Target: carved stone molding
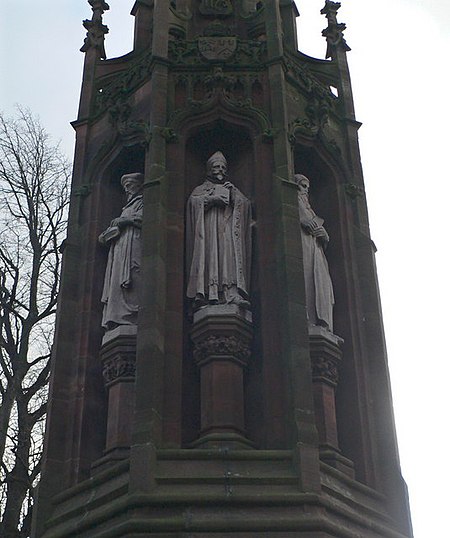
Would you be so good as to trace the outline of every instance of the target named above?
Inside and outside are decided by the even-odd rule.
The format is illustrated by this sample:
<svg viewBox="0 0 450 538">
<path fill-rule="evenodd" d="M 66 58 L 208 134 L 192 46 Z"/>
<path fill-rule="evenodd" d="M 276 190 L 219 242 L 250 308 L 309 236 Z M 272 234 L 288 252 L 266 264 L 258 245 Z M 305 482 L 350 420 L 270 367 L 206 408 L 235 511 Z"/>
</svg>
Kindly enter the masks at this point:
<svg viewBox="0 0 450 538">
<path fill-rule="evenodd" d="M 210 96 L 214 89 L 222 89 L 229 92 L 236 84 L 237 80 L 235 75 L 225 73 L 221 67 L 215 67 L 212 72 L 208 74 L 204 77 L 203 82 L 205 86 L 208 90 L 208 96 Z"/>
<path fill-rule="evenodd" d="M 169 127 L 164 127 L 166 128 L 161 128 L 159 131 L 160 136 L 165 139 L 167 143 L 177 143 L 179 140 L 179 136 L 175 130 Z"/>
<path fill-rule="evenodd" d="M 177 87 L 182 87 L 184 94 L 183 99 L 169 117 L 167 126 L 177 131 L 184 122 L 189 120 L 193 115 L 205 114 L 209 111 L 220 107 L 236 115 L 243 116 L 257 122 L 262 133 L 267 132 L 270 138 L 274 132 L 268 115 L 260 106 L 258 100 L 255 96 L 256 88 L 262 88 L 262 76 L 256 72 L 248 74 L 242 74 L 236 71 L 230 71 L 215 65 L 212 69 L 200 74 L 180 73 L 174 76 L 174 80 Z"/>
<path fill-rule="evenodd" d="M 133 120 L 130 118 L 132 110 L 132 106 L 129 99 L 122 98 L 109 108 L 109 119 L 114 128 L 111 137 L 106 146 L 111 147 L 114 143 L 118 135 L 125 145 L 141 144 L 142 146 L 147 147 L 151 140 L 153 135 L 150 123 L 143 120 Z"/>
<path fill-rule="evenodd" d="M 136 364 L 135 363 L 135 355 L 131 353 L 119 353 L 118 355 L 108 358 L 103 361 L 103 368 L 102 372 L 106 387 L 108 387 L 118 381 L 134 381 L 135 377 Z"/>
<path fill-rule="evenodd" d="M 318 101 L 327 100 L 329 104 L 338 100 L 331 91 L 328 84 L 321 81 L 320 76 L 312 71 L 313 67 L 310 67 L 300 60 L 298 56 L 288 53 L 286 53 L 284 61 L 284 68 L 288 79 L 297 86 L 308 94 L 312 94 Z M 326 63 L 327 78 L 329 78 L 332 72 L 332 66 L 331 62 Z M 322 71 L 326 68 L 321 64 L 321 69 Z M 319 66 L 314 68 L 318 70 Z"/>
<path fill-rule="evenodd" d="M 238 363 L 242 366 L 246 365 L 251 355 L 252 327 L 252 320 L 251 313 L 243 310 L 234 305 L 211 305 L 201 309 L 194 314 L 194 321 L 191 336 L 194 346 L 194 358 L 198 364 L 202 365 L 211 360 L 231 360 Z"/>
<path fill-rule="evenodd" d="M 364 188 L 359 185 L 357 185 L 353 183 L 346 183 L 344 186 L 346 195 L 350 198 L 350 199 L 355 200 L 364 196 Z"/>
<path fill-rule="evenodd" d="M 111 76 L 101 78 L 97 83 L 95 98 L 92 111 L 95 116 L 99 116 L 106 111 L 126 101 L 133 91 L 146 81 L 150 79 L 154 62 L 153 54 L 149 52 L 136 59 L 129 65 L 127 69 Z"/>
<path fill-rule="evenodd" d="M 250 344 L 249 341 L 233 335 L 223 336 L 209 335 L 203 340 L 196 342 L 194 348 L 194 357 L 197 363 L 203 363 L 213 358 L 232 358 L 246 365 L 251 354 Z"/>
<path fill-rule="evenodd" d="M 262 68 L 267 55 L 267 46 L 265 42 L 253 40 L 241 40 L 231 36 L 224 39 L 233 39 L 233 49 L 232 53 L 224 55 L 221 54 L 209 56 L 204 54 L 204 46 L 208 39 L 217 39 L 213 36 L 205 36 L 192 41 L 182 40 L 173 40 L 169 42 L 169 58 L 174 65 L 178 67 L 183 67 L 204 65 L 211 61 L 218 61 L 240 67 L 245 67 Z"/>
<path fill-rule="evenodd" d="M 319 327 L 314 327 L 310 329 L 309 341 L 310 339 L 310 348 L 312 372 L 312 377 L 314 382 L 322 382 L 330 385 L 336 387 L 339 380 L 339 365 L 342 359 L 341 347 L 344 341 L 341 338 Z"/>
<path fill-rule="evenodd" d="M 308 66 L 304 65 L 291 55 L 287 55 L 285 62 L 286 76 L 290 83 L 304 94 L 305 102 L 303 113 L 289 123 L 289 140 L 292 146 L 298 142 L 297 138 L 319 139 L 330 152 L 338 159 L 341 155 L 341 151 L 335 139 L 335 131 L 334 118 L 338 113 L 338 98 L 331 91 L 329 86 L 317 78 L 310 70 Z"/>
<path fill-rule="evenodd" d="M 313 358 L 312 363 L 312 375 L 314 381 L 324 381 L 334 386 L 337 386 L 339 379 L 338 366 L 338 362 L 335 358 L 324 356 L 318 356 Z"/>
<path fill-rule="evenodd" d="M 131 382 L 135 380 L 136 358 L 136 327 L 124 325 L 110 331 L 105 334 L 102 347 L 100 351 L 100 357 L 102 364 L 102 372 L 106 387 L 110 387 L 119 382 Z"/>
<path fill-rule="evenodd" d="M 244 370 L 250 358 L 253 329 L 251 312 L 235 304 L 207 305 L 194 312 L 191 333 L 194 359 L 199 369 L 200 377 L 200 436 L 195 445 L 206 448 L 211 447 L 217 448 L 221 447 L 230 449 L 248 447 L 249 443 L 245 436 L 245 395 Z"/>
</svg>

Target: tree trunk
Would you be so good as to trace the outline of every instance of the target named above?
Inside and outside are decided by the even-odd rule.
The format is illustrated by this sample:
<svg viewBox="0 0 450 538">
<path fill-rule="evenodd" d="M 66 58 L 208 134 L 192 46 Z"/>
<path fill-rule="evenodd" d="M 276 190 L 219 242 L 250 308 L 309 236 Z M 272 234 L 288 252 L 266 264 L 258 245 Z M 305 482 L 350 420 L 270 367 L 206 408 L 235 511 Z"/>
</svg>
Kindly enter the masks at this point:
<svg viewBox="0 0 450 538">
<path fill-rule="evenodd" d="M 7 474 L 6 482 L 7 486 L 7 500 L 4 513 L 2 535 L 5 538 L 16 538 L 20 537 L 21 513 L 24 501 L 28 491 L 31 485 L 28 472 L 31 442 L 31 434 L 33 423 L 27 409 L 27 402 L 22 398 L 17 400 L 18 410 L 18 431 L 15 464 L 11 472 Z"/>
</svg>

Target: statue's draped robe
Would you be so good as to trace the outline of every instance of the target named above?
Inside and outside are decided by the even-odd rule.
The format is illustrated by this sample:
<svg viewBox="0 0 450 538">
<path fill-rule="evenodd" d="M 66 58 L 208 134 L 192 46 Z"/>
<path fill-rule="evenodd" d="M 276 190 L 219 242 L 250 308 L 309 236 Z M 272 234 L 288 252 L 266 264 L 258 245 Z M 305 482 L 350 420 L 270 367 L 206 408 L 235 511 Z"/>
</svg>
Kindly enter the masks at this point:
<svg viewBox="0 0 450 538">
<path fill-rule="evenodd" d="M 137 314 L 139 306 L 140 275 L 141 257 L 141 228 L 143 205 L 143 195 L 137 195 L 124 206 L 121 216 L 134 221 L 136 225 L 128 225 L 122 228 L 118 237 L 111 240 L 105 276 L 102 298 L 104 304 L 102 324 L 104 328 L 109 329 L 117 325 L 135 325 L 137 321 Z"/>
<path fill-rule="evenodd" d="M 308 230 L 301 226 L 301 232 L 303 252 L 303 260 L 306 294 L 306 303 L 308 318 L 310 324 L 324 326 L 333 332 L 333 314 L 334 296 L 332 282 L 330 276 L 328 264 L 324 252 L 324 247 L 320 240 L 311 235 Z M 298 198 L 299 205 L 300 221 L 307 221 L 314 219 L 320 227 L 323 223 L 323 220 L 317 216 L 311 207 L 307 195 L 303 195 L 299 193 Z"/>
<path fill-rule="evenodd" d="M 224 207 L 210 203 L 216 187 L 223 189 L 223 186 L 206 180 L 203 184 L 195 188 L 187 202 L 186 223 L 187 270 L 188 276 L 187 296 L 191 298 L 201 296 L 210 302 L 222 301 L 224 289 L 236 287 L 243 298 L 248 299 L 249 293 L 251 255 L 251 203 L 236 187 L 232 186 L 229 206 Z"/>
</svg>

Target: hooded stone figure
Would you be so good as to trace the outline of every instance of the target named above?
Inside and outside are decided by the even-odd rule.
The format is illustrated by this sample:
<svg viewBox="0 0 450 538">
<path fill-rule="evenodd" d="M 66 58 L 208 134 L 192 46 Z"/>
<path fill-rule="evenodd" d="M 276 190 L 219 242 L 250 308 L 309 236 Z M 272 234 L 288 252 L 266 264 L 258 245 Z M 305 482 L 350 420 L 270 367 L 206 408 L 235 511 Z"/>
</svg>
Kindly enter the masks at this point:
<svg viewBox="0 0 450 538">
<path fill-rule="evenodd" d="M 309 180 L 305 175 L 295 174 L 294 179 L 299 188 L 298 201 L 303 252 L 303 261 L 305 280 L 307 314 L 310 325 L 323 327 L 333 333 L 333 316 L 334 296 L 332 283 L 327 262 L 324 251 L 329 241 L 329 237 L 323 225 L 325 221 L 316 215 L 309 202 Z"/>
<path fill-rule="evenodd" d="M 121 183 L 127 197 L 127 203 L 123 208 L 120 216 L 112 220 L 110 225 L 99 237 L 99 242 L 109 246 L 109 252 L 103 287 L 102 300 L 104 306 L 103 311 L 102 326 L 108 331 L 120 325 L 136 325 L 139 305 L 141 253 L 141 233 L 143 202 L 142 190 L 144 177 L 142 173 L 133 173 L 122 176 Z"/>
<path fill-rule="evenodd" d="M 236 304 L 246 308 L 250 307 L 249 298 L 251 252 L 251 203 L 231 182 L 227 181 L 227 162 L 222 152 L 217 152 L 208 159 L 206 181 L 194 189 L 187 202 L 186 219 L 186 266 L 188 279 L 187 296 L 194 300 L 194 306 L 198 307 L 208 304 Z"/>
</svg>

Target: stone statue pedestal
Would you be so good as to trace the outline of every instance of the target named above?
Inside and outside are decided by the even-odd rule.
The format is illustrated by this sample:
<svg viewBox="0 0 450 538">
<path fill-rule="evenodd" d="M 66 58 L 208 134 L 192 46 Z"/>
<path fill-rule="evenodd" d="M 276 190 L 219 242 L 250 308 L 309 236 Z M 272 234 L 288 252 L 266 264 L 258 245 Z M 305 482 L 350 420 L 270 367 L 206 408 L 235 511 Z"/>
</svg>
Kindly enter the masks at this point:
<svg viewBox="0 0 450 538">
<path fill-rule="evenodd" d="M 191 337 L 194 344 L 194 358 L 200 370 L 201 386 L 201 430 L 199 439 L 191 446 L 210 448 L 250 448 L 254 445 L 245 437 L 244 392 L 243 375 L 251 354 L 252 328 L 252 314 L 236 305 L 212 305 L 201 308 L 194 315 Z"/>
<path fill-rule="evenodd" d="M 329 331 L 319 326 L 309 326 L 309 337 L 312 368 L 314 403 L 319 439 L 321 460 L 354 478 L 353 463 L 342 455 L 339 449 L 336 414 L 335 392 L 339 379 L 339 365 L 342 359 L 342 353 L 341 348 L 343 340 Z"/>
<path fill-rule="evenodd" d="M 107 332 L 103 339 L 100 353 L 106 390 L 108 391 L 108 411 L 105 456 L 101 461 L 122 459 L 128 455 L 131 439 L 131 426 L 135 401 L 134 391 L 137 326 L 124 325 Z"/>
</svg>

